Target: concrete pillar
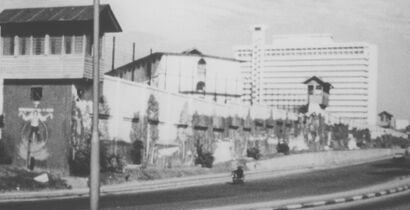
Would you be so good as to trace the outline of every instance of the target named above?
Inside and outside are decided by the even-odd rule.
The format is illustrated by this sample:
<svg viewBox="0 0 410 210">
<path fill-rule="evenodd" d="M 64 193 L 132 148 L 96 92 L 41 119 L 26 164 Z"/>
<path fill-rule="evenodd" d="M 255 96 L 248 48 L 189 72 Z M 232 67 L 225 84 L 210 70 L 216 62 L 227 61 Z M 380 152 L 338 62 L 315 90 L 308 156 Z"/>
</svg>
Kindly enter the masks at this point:
<svg viewBox="0 0 410 210">
<path fill-rule="evenodd" d="M 32 51 L 34 51 L 33 36 L 30 36 L 30 45 L 28 54 L 30 55 L 30 56 L 34 54 L 34 52 Z"/>
<path fill-rule="evenodd" d="M 87 41 L 86 35 L 83 35 L 82 39 L 83 39 L 82 49 L 83 55 L 86 55 L 86 51 Z"/>
<path fill-rule="evenodd" d="M 50 37 L 47 33 L 45 36 L 44 45 L 44 54 L 47 55 L 49 54 L 49 47 L 50 41 Z"/>
<path fill-rule="evenodd" d="M 19 42 L 17 34 L 15 37 L 14 35 L 14 54 L 13 52 L 14 56 L 17 56 L 19 52 Z"/>
<path fill-rule="evenodd" d="M 65 39 L 69 38 L 68 37 L 63 35 L 61 41 L 62 39 L 61 48 L 61 55 L 65 55 Z"/>
</svg>

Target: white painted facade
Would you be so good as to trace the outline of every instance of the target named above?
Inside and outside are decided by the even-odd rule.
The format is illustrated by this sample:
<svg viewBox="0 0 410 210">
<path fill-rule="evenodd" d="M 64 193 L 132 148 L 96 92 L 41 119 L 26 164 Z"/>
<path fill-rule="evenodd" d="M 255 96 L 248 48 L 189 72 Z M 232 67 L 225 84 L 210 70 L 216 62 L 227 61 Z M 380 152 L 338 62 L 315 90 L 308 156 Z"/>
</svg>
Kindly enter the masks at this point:
<svg viewBox="0 0 410 210">
<path fill-rule="evenodd" d="M 159 106 L 159 138 L 158 143 L 163 144 L 176 144 L 177 126 L 180 123 L 181 113 L 186 112 L 190 118 L 195 113 L 201 115 L 227 117 L 232 117 L 236 116 L 244 119 L 249 116 L 253 119 L 265 119 L 272 115 L 274 119 L 286 119 L 297 120 L 298 115 L 282 110 L 278 110 L 273 107 L 257 105 L 251 106 L 247 106 L 242 103 L 227 102 L 226 104 L 216 103 L 212 101 L 202 99 L 188 96 L 184 94 L 173 93 L 160 89 L 114 77 L 106 75 L 104 78 L 103 89 L 103 95 L 105 96 L 107 105 L 110 109 L 111 118 L 108 118 L 108 128 L 107 133 L 109 138 L 128 142 L 133 142 L 130 138 L 130 133 L 132 132 L 133 118 L 141 119 L 146 112 L 149 97 L 153 95 L 158 102 Z"/>
<path fill-rule="evenodd" d="M 137 82 L 149 84 L 153 87 L 172 93 L 178 93 L 195 96 L 195 97 L 221 103 L 226 103 L 230 101 L 240 102 L 242 94 L 242 85 L 240 69 L 240 61 L 235 59 L 219 57 L 215 56 L 205 55 L 196 50 L 192 50 L 181 53 L 155 53 L 142 58 L 108 73 L 110 75 Z"/>
<path fill-rule="evenodd" d="M 223 103 L 230 100 L 239 101 L 242 91 L 242 84 L 240 76 L 240 66 L 238 61 L 216 58 L 201 56 L 189 56 L 169 54 L 164 54 L 161 59 L 157 69 L 153 73 L 152 82 L 152 86 L 173 93 L 192 94 L 192 92 L 197 92 L 197 86 L 199 82 L 204 82 L 205 86 L 203 92 L 207 94 L 195 94 L 200 98 L 205 98 L 211 100 L 215 100 L 215 93 L 218 94 L 215 101 Z M 206 64 L 199 64 L 201 58 Z M 227 96 L 229 95 L 237 95 L 237 98 Z"/>
<path fill-rule="evenodd" d="M 376 106 L 377 102 L 377 46 L 363 42 L 335 42 L 330 34 L 313 34 L 311 35 L 296 35 L 274 36 L 272 44 L 268 44 L 258 41 L 246 46 L 238 46 L 234 48 L 236 59 L 248 61 L 241 64 L 241 72 L 243 76 L 243 101 L 248 102 L 256 102 L 284 109 L 295 111 L 301 106 L 307 104 L 307 90 L 303 82 L 310 77 L 316 76 L 332 84 L 333 88 L 330 92 L 328 112 L 332 115 L 352 122 L 376 124 L 377 116 Z M 265 30 L 257 30 L 261 26 L 252 26 L 253 37 L 264 37 Z M 254 75 L 258 75 L 256 80 Z"/>
</svg>

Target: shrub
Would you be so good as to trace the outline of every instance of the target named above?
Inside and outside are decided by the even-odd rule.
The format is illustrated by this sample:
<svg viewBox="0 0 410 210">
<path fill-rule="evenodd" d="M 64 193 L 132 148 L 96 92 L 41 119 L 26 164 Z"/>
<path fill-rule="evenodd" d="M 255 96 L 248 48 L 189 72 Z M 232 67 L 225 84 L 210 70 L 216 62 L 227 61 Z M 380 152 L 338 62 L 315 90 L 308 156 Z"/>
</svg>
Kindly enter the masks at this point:
<svg viewBox="0 0 410 210">
<path fill-rule="evenodd" d="M 12 159 L 9 155 L 7 150 L 6 147 L 5 142 L 4 144 L 3 140 L 0 140 L 0 164 L 10 164 L 12 163 Z"/>
<path fill-rule="evenodd" d="M 141 164 L 142 162 L 143 156 L 143 152 L 144 146 L 142 141 L 140 140 L 135 140 L 132 144 L 131 157 L 134 164 Z"/>
<path fill-rule="evenodd" d="M 70 172 L 72 175 L 81 176 L 86 176 L 90 174 L 90 152 L 91 154 L 90 148 L 82 149 L 80 149 L 76 151 L 75 156 L 70 158 L 69 163 L 70 168 Z"/>
<path fill-rule="evenodd" d="M 278 153 L 282 153 L 286 155 L 290 154 L 289 153 L 289 149 L 290 151 L 288 144 L 286 143 L 280 143 L 277 145 L 277 149 Z"/>
<path fill-rule="evenodd" d="M 213 164 L 214 158 L 212 154 L 213 153 L 208 152 L 206 153 L 202 153 L 204 154 L 198 155 L 199 156 L 195 159 L 195 163 L 196 165 L 200 164 L 202 167 L 211 168 L 212 168 Z"/>
<path fill-rule="evenodd" d="M 211 168 L 212 168 L 214 160 L 214 158 L 211 152 L 205 152 L 205 154 L 202 150 L 202 145 L 197 147 L 197 157 L 195 159 L 195 165 L 201 165 L 202 167 Z"/>
<path fill-rule="evenodd" d="M 124 159 L 121 155 L 116 154 L 112 154 L 105 158 L 105 161 L 107 161 L 104 168 L 102 168 L 103 171 L 116 172 L 120 173 L 121 171 L 122 173 L 124 168 L 126 164 L 126 163 Z"/>
<path fill-rule="evenodd" d="M 69 164 L 70 168 L 70 172 L 72 175 L 83 176 L 88 176 L 90 173 L 90 166 L 91 148 L 90 143 L 86 143 L 86 144 L 81 146 L 79 150 L 76 151 L 75 156 L 70 158 Z M 122 171 L 124 166 L 125 166 L 125 162 L 120 155 L 109 154 L 107 150 L 107 146 L 104 144 L 100 144 L 100 171 L 104 172 L 107 171 L 118 172 Z"/>
<path fill-rule="evenodd" d="M 255 159 L 255 160 L 259 160 L 261 157 L 260 150 L 258 148 L 254 147 L 247 149 L 247 157 L 251 157 Z"/>
</svg>

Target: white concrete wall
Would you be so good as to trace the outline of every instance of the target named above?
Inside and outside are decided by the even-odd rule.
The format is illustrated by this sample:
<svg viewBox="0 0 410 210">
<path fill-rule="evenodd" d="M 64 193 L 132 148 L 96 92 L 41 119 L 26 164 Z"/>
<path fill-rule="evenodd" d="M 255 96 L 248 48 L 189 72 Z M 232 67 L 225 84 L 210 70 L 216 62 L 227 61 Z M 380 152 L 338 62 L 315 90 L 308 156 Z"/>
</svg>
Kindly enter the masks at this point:
<svg viewBox="0 0 410 210">
<path fill-rule="evenodd" d="M 182 110 L 186 107 L 187 113 L 191 116 L 195 113 L 211 116 L 217 115 L 222 117 L 235 116 L 246 118 L 249 112 L 253 119 L 257 118 L 266 119 L 272 114 L 274 119 L 295 119 L 298 117 L 294 114 L 261 105 L 255 105 L 251 107 L 238 103 L 233 103 L 223 104 L 195 98 L 180 94 L 172 93 L 159 89 L 109 76 L 104 77 L 103 93 L 110 109 L 109 128 L 109 136 L 114 139 L 131 142 L 130 135 L 132 125 L 131 120 L 137 112 L 141 120 L 144 115 L 146 114 L 148 98 L 151 94 L 154 95 L 159 104 L 159 142 L 165 144 L 173 144 L 176 137 L 177 128 Z"/>
<path fill-rule="evenodd" d="M 108 124 L 109 134 L 110 138 L 128 142 L 132 142 L 130 135 L 132 122 L 131 121 L 136 113 L 141 120 L 146 113 L 148 100 L 150 95 L 154 95 L 159 104 L 159 143 L 166 144 L 173 144 L 176 138 L 177 132 L 177 125 L 180 119 L 180 115 L 183 109 L 186 109 L 189 116 L 191 116 L 195 113 L 202 115 L 212 116 L 216 115 L 222 117 L 237 116 L 245 119 L 249 114 L 252 119 L 267 119 L 272 115 L 274 119 L 289 119 L 296 120 L 298 116 L 294 113 L 288 112 L 284 110 L 280 110 L 261 104 L 256 104 L 249 106 L 239 103 L 231 102 L 226 104 L 222 103 L 217 103 L 210 101 L 196 98 L 181 94 L 167 92 L 167 91 L 113 77 L 105 76 L 103 88 L 103 93 L 110 109 L 110 116 Z M 404 134 L 390 129 L 383 129 L 379 127 L 361 123 L 354 124 L 354 122 L 344 120 L 326 113 L 327 122 L 331 124 L 338 123 L 342 123 L 349 124 L 353 127 L 362 128 L 369 128 L 372 134 L 372 138 L 378 137 L 384 134 L 389 134 L 403 138 Z"/>
</svg>

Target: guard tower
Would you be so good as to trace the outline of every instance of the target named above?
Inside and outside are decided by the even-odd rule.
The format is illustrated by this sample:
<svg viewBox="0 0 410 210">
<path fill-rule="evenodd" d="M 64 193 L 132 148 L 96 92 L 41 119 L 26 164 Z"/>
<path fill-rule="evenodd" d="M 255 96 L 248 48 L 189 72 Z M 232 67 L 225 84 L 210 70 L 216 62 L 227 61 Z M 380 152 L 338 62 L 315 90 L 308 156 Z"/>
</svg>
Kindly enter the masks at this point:
<svg viewBox="0 0 410 210">
<path fill-rule="evenodd" d="M 308 112 L 314 112 L 312 111 L 320 112 L 326 108 L 329 104 L 329 97 L 330 89 L 334 87 L 329 83 L 322 80 L 315 76 L 313 76 L 304 82 L 307 86 L 307 90 Z"/>
<path fill-rule="evenodd" d="M 8 155 L 12 160 L 12 164 L 24 166 L 32 165 L 35 161 L 35 167 L 67 174 L 68 170 L 68 162 L 73 140 L 73 112 L 77 109 L 78 101 L 91 101 L 92 97 L 93 45 L 97 41 L 103 43 L 105 32 L 120 32 L 121 28 L 114 15 L 109 5 L 100 5 L 100 40 L 93 40 L 93 6 L 89 6 L 78 6 L 6 9 L 0 13 L 1 39 L 0 52 L 0 113 L 4 113 L 4 128 L 2 134 Z M 101 55 L 100 77 L 103 77 L 104 67 Z"/>
<path fill-rule="evenodd" d="M 378 114 L 379 118 L 379 126 L 383 127 L 384 128 L 390 128 L 392 127 L 392 123 L 393 115 L 391 114 L 386 111 L 382 111 L 382 112 Z"/>
</svg>

